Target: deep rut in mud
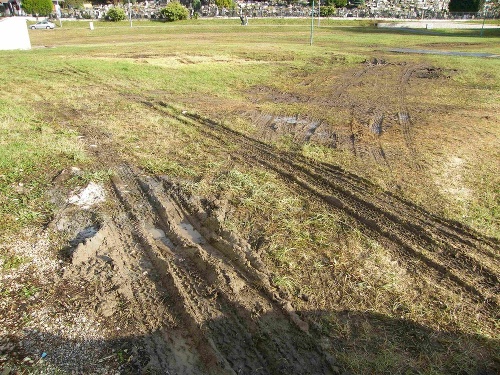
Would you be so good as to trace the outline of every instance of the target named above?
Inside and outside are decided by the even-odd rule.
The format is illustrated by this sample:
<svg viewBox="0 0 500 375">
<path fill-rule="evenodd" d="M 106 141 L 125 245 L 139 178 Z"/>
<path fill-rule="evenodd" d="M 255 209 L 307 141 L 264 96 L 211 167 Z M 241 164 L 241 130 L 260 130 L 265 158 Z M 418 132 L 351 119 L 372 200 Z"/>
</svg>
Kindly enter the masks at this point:
<svg viewBox="0 0 500 375">
<path fill-rule="evenodd" d="M 116 263 L 115 276 L 122 298 L 126 299 L 140 332 L 146 353 L 142 371 L 177 374 L 237 374 L 299 373 L 304 374 L 334 373 L 333 360 L 308 333 L 308 325 L 294 311 L 289 301 L 270 285 L 268 273 L 259 258 L 252 252 L 249 244 L 223 228 L 217 220 L 204 209 L 201 202 L 184 195 L 181 189 L 169 180 L 142 175 L 125 164 L 120 164 L 112 181 L 113 192 L 121 208 L 110 218 L 105 218 L 98 232 L 75 251 L 73 263 L 83 269 L 90 267 L 94 258 L 92 254 L 103 257 L 102 250 Z"/>
<path fill-rule="evenodd" d="M 273 171 L 305 193 L 316 197 L 332 207 L 350 216 L 355 224 L 361 226 L 365 232 L 384 243 L 402 260 L 402 264 L 413 264 L 414 272 L 423 272 L 433 274 L 436 282 L 449 284 L 451 288 L 460 288 L 478 302 L 485 302 L 493 308 L 497 308 L 500 289 L 498 281 L 498 269 L 492 269 L 498 262 L 498 244 L 495 240 L 483 237 L 474 231 L 459 224 L 438 217 L 417 206 L 394 195 L 381 190 L 366 180 L 346 172 L 335 166 L 317 163 L 295 154 L 282 153 L 266 144 L 239 133 L 213 121 L 191 113 L 179 113 L 165 103 L 149 104 L 167 115 L 196 126 L 206 135 L 218 141 L 222 147 L 230 143 L 240 146 L 231 155 L 247 163 L 257 163 Z"/>
</svg>

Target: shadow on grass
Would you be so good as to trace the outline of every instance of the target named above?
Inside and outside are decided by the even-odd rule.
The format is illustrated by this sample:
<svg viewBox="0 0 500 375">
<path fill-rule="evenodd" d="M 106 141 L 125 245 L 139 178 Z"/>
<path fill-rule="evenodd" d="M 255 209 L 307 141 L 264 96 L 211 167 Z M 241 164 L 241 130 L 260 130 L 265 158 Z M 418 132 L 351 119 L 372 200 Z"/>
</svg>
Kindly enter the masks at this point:
<svg viewBox="0 0 500 375">
<path fill-rule="evenodd" d="M 368 34 L 395 35 L 423 35 L 449 37 L 461 37 L 466 38 L 475 37 L 481 37 L 481 25 L 478 25 L 478 29 L 430 29 L 396 28 L 379 28 L 375 26 L 365 27 L 349 27 L 349 32 Z M 500 28 L 495 29 L 484 29 L 482 38 L 496 38 L 500 37 Z M 329 29 L 333 30 L 346 31 L 346 27 L 326 26 L 322 26 L 321 29 Z"/>
<path fill-rule="evenodd" d="M 24 353 L 17 356 L 17 370 L 36 372 L 47 368 L 63 372 L 97 373 L 105 369 L 104 364 L 115 373 L 128 374 L 158 373 L 187 374 L 220 374 L 224 373 L 253 374 L 417 374 L 425 373 L 444 374 L 498 375 L 500 370 L 500 340 L 490 339 L 477 335 L 437 331 L 406 320 L 390 318 L 378 313 L 345 310 L 338 312 L 312 311 L 302 312 L 301 316 L 311 322 L 310 334 L 305 334 L 294 326 L 283 322 L 281 314 L 265 314 L 253 320 L 241 319 L 239 332 L 231 331 L 226 327 L 234 327 L 234 320 L 229 321 L 224 318 L 209 319 L 198 328 L 198 338 L 191 328 L 179 327 L 174 330 L 160 329 L 148 335 L 127 335 L 104 340 L 88 339 L 84 337 L 69 339 L 64 336 L 64 329 L 58 333 L 26 331 L 23 341 Z M 35 359 L 35 364 L 21 363 L 25 355 Z M 215 361 L 209 358 L 217 353 Z M 44 353 L 43 361 L 38 359 Z"/>
<path fill-rule="evenodd" d="M 340 367 L 348 374 L 419 374 L 426 373 L 490 375 L 498 375 L 500 371 L 500 340 L 487 338 L 480 335 L 472 335 L 454 332 L 437 331 L 411 321 L 393 318 L 377 313 L 346 310 L 328 313 L 322 312 L 308 312 L 304 314 L 309 319 L 317 322 L 323 334 L 330 337 L 332 349 Z"/>
</svg>

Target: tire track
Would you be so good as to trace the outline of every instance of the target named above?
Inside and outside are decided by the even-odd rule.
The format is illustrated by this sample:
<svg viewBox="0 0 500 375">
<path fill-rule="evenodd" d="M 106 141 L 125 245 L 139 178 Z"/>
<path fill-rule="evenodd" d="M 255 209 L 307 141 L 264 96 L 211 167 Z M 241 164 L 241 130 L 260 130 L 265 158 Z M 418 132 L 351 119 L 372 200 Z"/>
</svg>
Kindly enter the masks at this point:
<svg viewBox="0 0 500 375">
<path fill-rule="evenodd" d="M 419 217 L 415 220 L 413 212 L 415 207 L 384 193 L 368 194 L 369 200 L 366 193 L 376 189 L 373 185 L 369 191 L 358 179 L 350 179 L 347 186 L 334 180 L 338 177 L 328 172 L 328 168 L 291 155 L 282 155 L 267 145 L 236 132 L 212 121 L 186 112 L 184 116 L 176 116 L 179 121 L 190 121 L 207 135 L 217 140 L 223 144 L 229 140 L 240 145 L 242 159 L 253 159 L 326 202 L 349 215 L 375 235 L 384 238 L 396 246 L 405 256 L 417 259 L 468 292 L 481 300 L 497 306 L 498 286 L 498 273 L 479 259 L 491 258 L 497 248 L 482 250 L 483 240 L 470 235 L 470 230 L 462 231 L 453 226 L 447 225 L 444 220 L 439 220 L 419 209 Z M 397 209 L 392 208 L 390 203 L 397 203 Z M 449 246 L 448 241 L 453 242 L 454 246 Z M 437 223 L 440 230 L 433 228 Z M 159 105 L 168 108 L 164 103 Z"/>
<path fill-rule="evenodd" d="M 289 323 L 289 319 L 302 329 L 307 329 L 305 322 L 301 321 L 288 302 L 277 297 L 270 298 L 265 286 L 257 290 L 249 280 L 256 277 L 257 273 L 250 266 L 246 268 L 233 262 L 222 252 L 210 244 L 212 238 L 202 234 L 208 232 L 172 198 L 173 191 L 165 189 L 164 182 L 147 176 L 141 177 L 127 166 L 122 166 L 113 182 L 114 189 L 131 218 L 137 225 L 137 230 L 167 288 L 177 301 L 176 306 L 192 335 L 199 338 L 197 345 L 199 353 L 207 353 L 209 367 L 222 363 L 224 371 L 253 374 L 267 373 L 274 368 L 276 372 L 307 373 L 333 373 L 330 362 L 310 337 Z M 271 341 L 259 344 L 265 349 L 264 354 L 254 345 L 255 337 L 269 337 Z M 305 346 L 290 345 L 289 341 L 293 336 L 301 339 Z M 253 314 L 263 309 L 268 319 L 253 319 Z M 275 326 L 281 328 L 282 332 L 277 332 Z M 151 233 L 157 234 L 153 239 Z"/>
<path fill-rule="evenodd" d="M 413 65 L 415 66 L 408 67 L 404 70 L 399 83 L 399 102 L 398 119 L 406 146 L 411 156 L 414 158 L 418 157 L 418 152 L 415 143 L 412 130 L 412 124 L 409 112 L 406 105 L 406 90 L 412 75 L 416 70 L 422 68 L 422 65 Z M 416 162 L 417 169 L 421 169 L 421 166 Z"/>
</svg>

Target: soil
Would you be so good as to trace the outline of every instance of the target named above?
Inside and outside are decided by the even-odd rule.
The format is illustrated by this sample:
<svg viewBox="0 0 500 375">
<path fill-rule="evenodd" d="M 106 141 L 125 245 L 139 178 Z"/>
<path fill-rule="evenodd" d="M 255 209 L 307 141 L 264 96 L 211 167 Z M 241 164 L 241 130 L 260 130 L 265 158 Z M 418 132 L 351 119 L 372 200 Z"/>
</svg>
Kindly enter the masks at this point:
<svg viewBox="0 0 500 375">
<path fill-rule="evenodd" d="M 408 109 L 409 105 L 407 98 L 407 88 L 426 84 L 421 80 L 445 81 L 457 72 L 421 64 L 389 63 L 382 59 L 375 57 L 364 63 L 362 68 L 343 77 L 332 92 L 327 94 L 317 88 L 298 93 L 279 92 L 271 87 L 254 87 L 249 94 L 249 99 L 257 104 L 269 102 L 276 103 L 293 103 L 316 104 L 324 108 L 335 108 L 338 113 L 347 113 L 347 118 L 339 124 L 334 124 L 319 117 L 303 114 L 281 115 L 253 110 L 242 114 L 260 129 L 261 139 L 269 143 L 285 135 L 292 136 L 295 142 L 302 144 L 312 142 L 336 149 L 349 151 L 358 156 L 390 167 L 389 153 L 385 151 L 380 140 L 382 135 L 396 139 L 402 135 L 408 153 L 418 164 L 418 153 L 412 129 L 413 117 L 421 117 L 418 111 L 423 109 L 414 108 L 415 114 L 410 114 Z M 439 111 L 438 107 L 433 109 L 434 112 Z"/>
<path fill-rule="evenodd" d="M 10 305 L 1 305 L 0 362 L 6 374 L 35 369 L 49 373 L 57 371 L 83 373 L 226 374 L 335 374 L 343 372 L 327 348 L 332 343 L 293 304 L 293 300 L 286 291 L 272 283 L 272 274 L 266 267 L 257 244 L 224 227 L 224 218 L 231 205 L 216 198 L 191 196 L 181 180 L 147 173 L 115 153 L 110 140 L 96 129 L 89 129 L 82 141 L 103 167 L 113 172 L 108 186 L 92 182 L 72 192 L 65 191 L 65 183 L 80 170 L 65 170 L 55 176 L 50 196 L 59 209 L 53 220 L 35 242 L 24 241 L 2 245 L 34 259 L 39 273 L 30 275 L 33 265 L 22 265 L 2 281 L 11 291 L 27 277 L 34 289 L 10 295 Z M 410 80 L 445 80 L 449 73 L 436 68 L 419 65 L 392 64 L 376 59 L 368 62 L 319 104 L 333 106 L 345 106 L 351 120 L 342 127 L 330 126 L 327 122 L 300 115 L 278 115 L 253 111 L 243 114 L 259 127 L 258 137 L 252 138 L 211 119 L 189 111 L 179 112 L 163 101 L 150 101 L 144 104 L 162 115 L 190 124 L 223 149 L 230 149 L 231 158 L 242 163 L 257 164 L 277 175 L 306 197 L 348 217 L 348 223 L 391 250 L 400 267 L 408 267 L 410 272 L 426 274 L 442 286 L 479 303 L 492 314 L 498 310 L 500 289 L 498 266 L 499 243 L 459 223 L 441 217 L 335 165 L 315 162 L 299 155 L 278 150 L 269 143 L 281 134 L 292 135 L 297 142 L 316 142 L 388 163 L 387 154 L 378 139 L 387 132 L 396 131 L 417 163 L 419 152 L 406 99 L 406 88 Z M 393 75 L 398 72 L 394 87 L 396 99 L 392 102 L 376 95 L 371 102 L 350 97 L 350 87 L 367 83 L 372 76 Z M 269 87 L 257 87 L 249 93 L 253 101 L 298 102 L 312 100 L 305 94 L 280 93 Z M 64 244 L 55 257 L 50 243 L 56 239 Z M 50 295 L 49 299 L 39 299 L 40 294 Z"/>
</svg>

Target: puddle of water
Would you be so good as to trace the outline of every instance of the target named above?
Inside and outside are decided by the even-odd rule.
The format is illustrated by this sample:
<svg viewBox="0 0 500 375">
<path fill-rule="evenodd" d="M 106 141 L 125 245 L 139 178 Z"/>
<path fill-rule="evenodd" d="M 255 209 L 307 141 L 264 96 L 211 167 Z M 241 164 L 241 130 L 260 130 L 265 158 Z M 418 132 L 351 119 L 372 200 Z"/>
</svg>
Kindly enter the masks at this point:
<svg viewBox="0 0 500 375">
<path fill-rule="evenodd" d="M 318 122 L 311 122 L 311 123 L 308 129 L 307 130 L 305 137 L 306 141 L 310 141 L 309 140 L 315 132 L 318 127 L 321 124 Z"/>
<path fill-rule="evenodd" d="M 204 244 L 205 240 L 201 234 L 189 223 L 185 221 L 180 222 L 180 227 L 184 230 L 184 234 L 193 242 L 197 244 Z"/>
<path fill-rule="evenodd" d="M 87 239 L 94 237 L 97 233 L 101 227 L 97 226 L 93 225 L 94 226 L 89 226 L 80 231 L 73 240 L 70 241 L 70 245 L 75 247 L 81 243 L 85 243 Z"/>
<path fill-rule="evenodd" d="M 146 229 L 148 230 L 148 231 L 152 236 L 155 240 L 160 241 L 165 245 L 170 248 L 172 249 L 175 247 L 169 238 L 168 238 L 163 230 L 159 228 L 154 227 L 150 227 Z"/>
</svg>

